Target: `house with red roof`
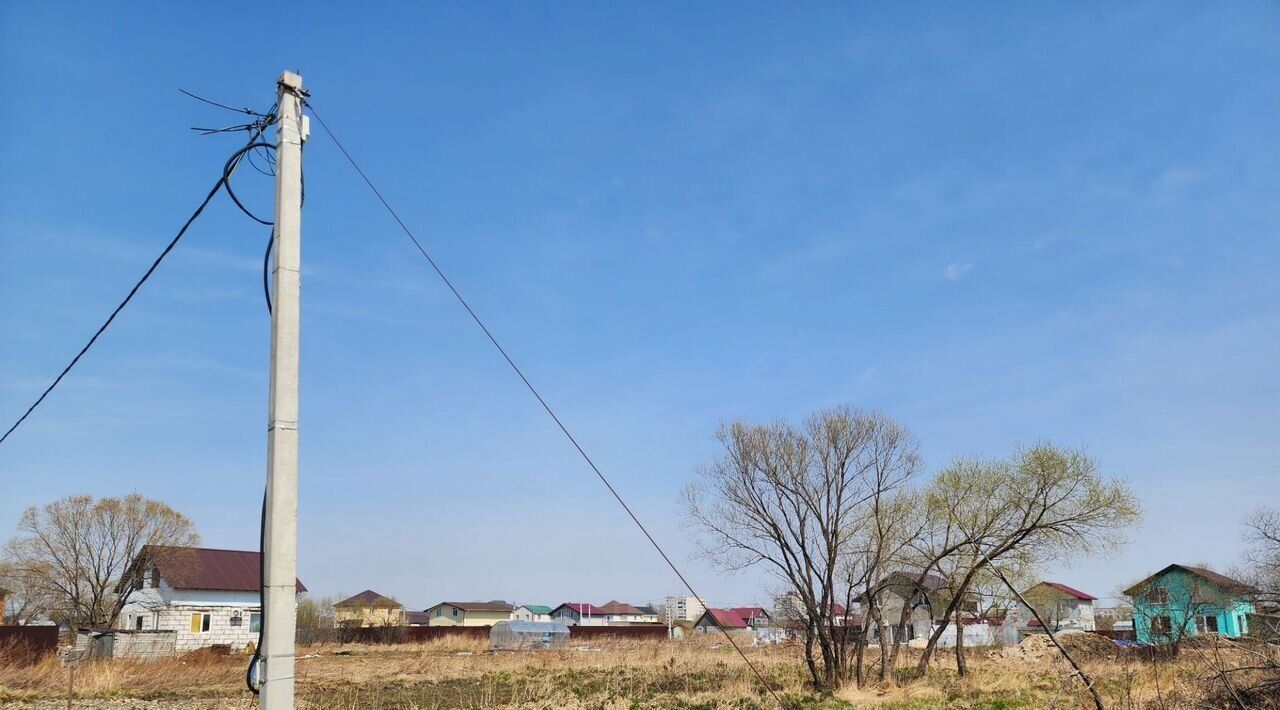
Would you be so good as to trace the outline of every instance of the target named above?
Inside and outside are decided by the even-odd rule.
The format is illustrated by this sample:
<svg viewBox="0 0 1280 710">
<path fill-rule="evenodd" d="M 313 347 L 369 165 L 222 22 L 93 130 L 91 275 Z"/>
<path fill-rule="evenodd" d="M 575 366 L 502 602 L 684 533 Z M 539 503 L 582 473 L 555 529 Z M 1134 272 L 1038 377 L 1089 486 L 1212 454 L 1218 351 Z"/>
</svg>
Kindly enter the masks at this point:
<svg viewBox="0 0 1280 710">
<path fill-rule="evenodd" d="M 740 618 L 749 626 L 753 628 L 769 627 L 772 623 L 771 615 L 762 607 L 756 606 L 748 606 L 746 607 L 736 607 L 728 610 Z"/>
<path fill-rule="evenodd" d="M 213 646 L 228 646 L 234 650 L 241 650 L 250 643 L 257 643 L 261 626 L 261 558 L 259 552 L 200 548 L 174 547 L 147 545 L 142 548 L 126 570 L 124 577 L 137 579 L 138 583 L 126 602 L 117 621 L 118 628 L 134 631 L 167 631 L 175 634 L 174 650 L 178 653 Z M 300 581 L 295 580 L 297 594 L 307 591 Z"/>
<path fill-rule="evenodd" d="M 1096 631 L 1094 604 L 1097 598 L 1078 589 L 1059 582 L 1042 581 L 1023 591 L 1022 595 L 1054 632 L 1069 631 Z M 1032 633 L 1044 631 L 1044 627 L 1037 621 L 1028 606 L 1020 605 L 1006 617 L 1006 623 L 1017 622 L 1019 630 Z"/>
<path fill-rule="evenodd" d="M 699 618 L 695 624 L 694 631 L 698 634 L 718 634 L 722 628 L 728 631 L 750 631 L 750 624 L 733 610 L 726 609 L 708 608 Z"/>
</svg>

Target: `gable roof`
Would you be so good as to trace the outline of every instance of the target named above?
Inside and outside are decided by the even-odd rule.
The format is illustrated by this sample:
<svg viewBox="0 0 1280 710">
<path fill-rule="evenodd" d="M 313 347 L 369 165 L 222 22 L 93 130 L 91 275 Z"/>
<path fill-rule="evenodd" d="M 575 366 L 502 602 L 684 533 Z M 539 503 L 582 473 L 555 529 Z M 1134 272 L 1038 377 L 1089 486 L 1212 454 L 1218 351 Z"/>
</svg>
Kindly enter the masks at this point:
<svg viewBox="0 0 1280 710">
<path fill-rule="evenodd" d="M 1205 568 L 1178 564 L 1174 563 L 1164 568 L 1124 590 L 1124 594 L 1131 597 L 1135 596 L 1146 586 L 1155 580 L 1177 569 L 1199 577 L 1218 587 L 1220 591 L 1241 594 L 1257 593 L 1258 589 L 1248 584 Z"/>
<path fill-rule="evenodd" d="M 1097 598 L 1067 585 L 1054 582 L 1043 581 L 1039 584 L 1044 585 L 1084 601 L 1095 601 Z"/>
<path fill-rule="evenodd" d="M 644 615 L 643 611 L 633 605 L 615 600 L 610 601 L 599 608 L 607 614 L 614 615 Z"/>
<path fill-rule="evenodd" d="M 516 608 L 502 601 L 478 602 L 459 602 L 445 601 L 437 604 L 427 609 L 426 612 L 441 606 L 451 606 L 469 612 L 473 611 L 478 612 L 511 612 Z"/>
<path fill-rule="evenodd" d="M 552 607 L 543 605 L 524 604 L 517 608 L 524 608 L 535 614 L 548 615 L 553 611 Z"/>
<path fill-rule="evenodd" d="M 368 607 L 391 608 L 403 608 L 403 604 L 395 600 L 382 595 L 370 590 L 365 591 L 334 604 L 334 608 L 341 607 Z"/>
<path fill-rule="evenodd" d="M 875 593 L 891 592 L 898 596 L 903 596 L 904 590 L 910 592 L 909 596 L 914 597 L 918 592 L 923 592 L 932 598 L 933 594 L 946 586 L 946 578 L 930 573 L 925 573 L 922 578 L 920 573 L 907 570 L 898 570 L 885 575 L 880 581 L 876 587 Z M 857 600 L 864 601 L 868 594 L 864 592 L 858 595 Z"/>
<path fill-rule="evenodd" d="M 748 627 L 747 622 L 740 616 L 731 610 L 713 608 L 705 611 L 698 621 L 698 625 L 702 625 L 703 621 L 709 616 L 711 617 L 711 625 L 718 625 L 726 629 L 739 629 Z"/>
<path fill-rule="evenodd" d="M 930 573 L 925 573 L 922 579 L 919 573 L 907 570 L 898 570 L 888 575 L 882 580 L 881 587 L 896 584 L 903 584 L 911 586 L 917 586 L 926 591 L 935 591 L 945 586 L 946 580 L 942 576 Z M 920 580 L 918 586 L 916 580 Z"/>
<path fill-rule="evenodd" d="M 130 574 L 138 574 L 148 562 L 154 565 L 162 579 L 176 590 L 188 590 L 261 592 L 261 556 L 259 552 L 202 548 L 146 545 L 139 552 L 125 574 L 126 579 Z M 307 591 L 303 584 L 295 579 L 296 591 L 300 593 Z"/>
<path fill-rule="evenodd" d="M 563 608 L 567 608 L 578 613 L 579 615 L 598 616 L 604 616 L 608 614 L 604 610 L 589 603 L 562 603 L 554 609 L 552 613 Z"/>
<path fill-rule="evenodd" d="M 750 606 L 746 607 L 736 607 L 729 610 L 747 622 L 757 618 L 763 617 L 770 618 L 770 616 L 764 608 L 757 606 Z"/>
</svg>

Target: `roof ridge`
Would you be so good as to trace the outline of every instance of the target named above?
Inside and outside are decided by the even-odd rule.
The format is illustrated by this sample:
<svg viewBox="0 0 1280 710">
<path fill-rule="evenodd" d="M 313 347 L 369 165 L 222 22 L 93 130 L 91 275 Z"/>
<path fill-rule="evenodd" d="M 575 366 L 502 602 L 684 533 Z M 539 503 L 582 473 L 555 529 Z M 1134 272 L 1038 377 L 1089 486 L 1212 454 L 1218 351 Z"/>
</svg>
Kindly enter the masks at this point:
<svg viewBox="0 0 1280 710">
<path fill-rule="evenodd" d="M 184 550 L 204 550 L 218 552 L 228 552 L 250 554 L 261 554 L 261 551 L 251 550 L 242 550 L 226 548 L 218 548 L 199 546 L 163 545 L 149 543 L 142 546 L 146 548 L 175 549 Z"/>
</svg>

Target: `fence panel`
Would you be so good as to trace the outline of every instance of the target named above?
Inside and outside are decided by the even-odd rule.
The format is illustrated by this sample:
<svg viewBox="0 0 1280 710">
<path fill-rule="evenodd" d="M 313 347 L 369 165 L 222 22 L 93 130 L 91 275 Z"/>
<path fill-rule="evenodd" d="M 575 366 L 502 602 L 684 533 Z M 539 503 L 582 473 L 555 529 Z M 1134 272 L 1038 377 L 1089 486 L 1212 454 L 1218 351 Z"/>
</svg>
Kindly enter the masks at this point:
<svg viewBox="0 0 1280 710">
<path fill-rule="evenodd" d="M 7 663 L 33 663 L 46 655 L 56 653 L 58 647 L 59 629 L 55 626 L 0 626 L 0 659 Z"/>
<path fill-rule="evenodd" d="M 489 639 L 491 625 L 479 626 L 429 626 L 344 628 L 298 631 L 298 642 L 304 646 L 319 643 L 350 643 L 373 644 L 423 643 L 445 638 L 458 638 Z M 618 639 L 639 640 L 665 640 L 668 636 L 668 629 L 664 624 L 639 626 L 570 626 L 570 638 L 574 640 Z"/>
<path fill-rule="evenodd" d="M 571 639 L 590 640 L 611 637 L 617 639 L 642 640 L 665 640 L 668 636 L 668 628 L 664 625 L 654 625 L 650 626 L 569 626 Z"/>
</svg>

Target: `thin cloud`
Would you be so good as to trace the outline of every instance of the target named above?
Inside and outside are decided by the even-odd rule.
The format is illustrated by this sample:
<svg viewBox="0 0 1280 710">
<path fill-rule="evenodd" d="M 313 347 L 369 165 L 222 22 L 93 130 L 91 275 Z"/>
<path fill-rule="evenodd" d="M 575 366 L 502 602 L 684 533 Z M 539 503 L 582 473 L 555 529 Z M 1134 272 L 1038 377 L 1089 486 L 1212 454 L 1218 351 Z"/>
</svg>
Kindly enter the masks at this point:
<svg viewBox="0 0 1280 710">
<path fill-rule="evenodd" d="M 1178 197 L 1184 190 L 1202 179 L 1202 174 L 1194 170 L 1179 168 L 1172 168 L 1163 172 L 1153 183 L 1152 188 L 1153 196 L 1156 202 L 1161 204 L 1169 202 Z"/>
<path fill-rule="evenodd" d="M 973 263 L 951 263 L 946 267 L 945 276 L 949 281 L 958 281 L 973 268 Z"/>
</svg>

